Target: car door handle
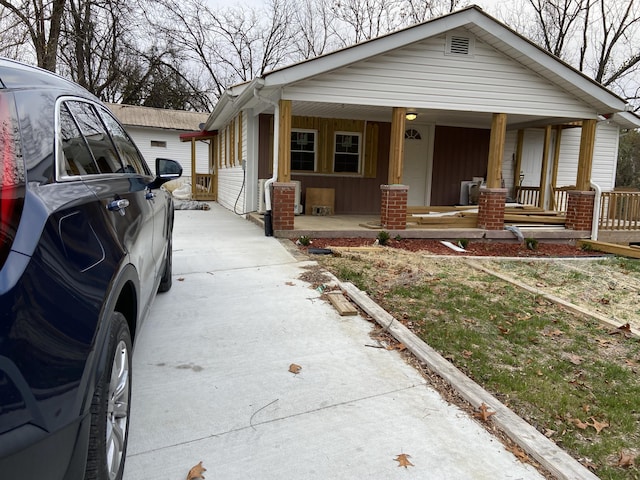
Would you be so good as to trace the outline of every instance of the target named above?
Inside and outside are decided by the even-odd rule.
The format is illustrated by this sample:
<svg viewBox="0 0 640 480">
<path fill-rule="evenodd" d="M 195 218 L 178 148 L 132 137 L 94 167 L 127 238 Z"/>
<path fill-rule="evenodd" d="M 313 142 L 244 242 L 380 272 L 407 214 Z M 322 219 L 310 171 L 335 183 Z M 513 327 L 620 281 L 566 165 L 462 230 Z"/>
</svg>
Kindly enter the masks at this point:
<svg viewBox="0 0 640 480">
<path fill-rule="evenodd" d="M 129 201 L 125 199 L 117 199 L 112 201 L 107 204 L 107 209 L 110 211 L 116 211 L 120 213 L 120 215 L 125 216 L 125 211 L 123 210 L 129 206 Z"/>
</svg>

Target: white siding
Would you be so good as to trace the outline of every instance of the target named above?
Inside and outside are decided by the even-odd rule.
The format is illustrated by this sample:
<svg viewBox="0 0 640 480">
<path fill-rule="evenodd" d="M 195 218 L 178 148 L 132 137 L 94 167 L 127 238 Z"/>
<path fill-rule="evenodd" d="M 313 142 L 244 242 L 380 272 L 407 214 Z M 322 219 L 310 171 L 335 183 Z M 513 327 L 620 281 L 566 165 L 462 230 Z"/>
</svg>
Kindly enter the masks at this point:
<svg viewBox="0 0 640 480">
<path fill-rule="evenodd" d="M 191 142 L 180 142 L 179 135 L 185 132 L 174 130 L 157 129 L 134 127 L 126 127 L 127 131 L 138 147 L 153 172 L 155 172 L 155 158 L 169 158 L 177 161 L 183 166 L 183 178 L 190 178 L 191 174 Z M 199 173 L 208 173 L 209 169 L 208 164 L 208 145 L 202 142 L 197 142 L 196 159 L 196 168 Z M 157 147 L 151 146 L 151 141 L 166 142 L 166 147 Z"/>
<path fill-rule="evenodd" d="M 227 158 L 227 154 L 231 151 L 231 144 L 230 125 L 220 131 L 219 136 L 223 146 L 221 158 L 221 168 L 218 169 L 218 203 L 226 208 L 238 213 L 244 213 L 246 190 L 246 184 L 243 190 L 244 172 L 241 159 L 247 159 L 246 154 L 246 115 L 243 119 L 243 132 L 239 131 L 239 122 L 236 120 L 233 124 L 235 131 L 233 137 L 235 140 L 235 159 Z M 238 154 L 238 140 L 242 134 L 242 153 L 240 157 Z"/>
<path fill-rule="evenodd" d="M 593 118 L 596 114 L 577 99 L 515 61 L 503 55 L 477 39 L 473 55 L 445 55 L 445 34 L 316 77 L 284 88 L 283 99 L 383 106 L 394 106 L 476 112 L 501 112 L 511 114 L 538 115 L 575 118 Z M 458 31 L 459 35 L 471 35 L 465 31 Z"/>
<path fill-rule="evenodd" d="M 602 122 L 597 125 L 596 138 L 594 149 L 594 155 L 592 169 L 592 181 L 602 188 L 605 191 L 611 191 L 615 186 L 615 179 L 616 175 L 618 151 L 619 131 L 617 126 L 608 122 Z"/>
<path fill-rule="evenodd" d="M 614 188 L 617 163 L 618 145 L 618 126 L 602 122 L 597 125 L 592 168 L 592 181 L 597 184 L 605 191 L 609 191 Z M 581 135 L 581 128 L 563 129 L 557 183 L 557 187 L 576 185 L 577 169 Z"/>
</svg>

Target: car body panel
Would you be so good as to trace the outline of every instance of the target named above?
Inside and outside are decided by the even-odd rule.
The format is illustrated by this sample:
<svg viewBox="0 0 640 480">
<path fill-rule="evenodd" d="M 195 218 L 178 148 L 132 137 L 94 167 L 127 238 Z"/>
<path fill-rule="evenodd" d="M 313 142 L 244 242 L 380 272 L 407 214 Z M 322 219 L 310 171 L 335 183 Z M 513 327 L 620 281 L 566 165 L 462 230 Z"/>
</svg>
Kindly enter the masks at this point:
<svg viewBox="0 0 640 480">
<path fill-rule="evenodd" d="M 26 176 L 20 221 L 15 231 L 10 230 L 11 249 L 4 262 L 0 261 L 0 478 L 78 479 L 84 476 L 91 419 L 91 402 L 98 381 L 111 360 L 106 357 L 112 312 L 118 311 L 126 317 L 132 336 L 138 331 L 156 295 L 170 241 L 174 208 L 169 194 L 159 188 L 165 179 L 154 177 L 130 138 L 104 105 L 78 85 L 44 71 L 0 58 L 0 100 L 18 134 L 14 150 L 0 154 L 16 156 L 24 165 Z M 89 111 L 105 129 L 102 133 L 86 130 L 65 142 L 61 127 L 61 110 L 80 132 L 84 125 L 72 112 Z M 95 167 L 92 174 L 76 174 L 74 163 Z M 111 156 L 106 167 L 99 163 L 100 151 Z M 109 209 L 114 201 L 126 201 L 120 209 Z M 3 192 L 3 171 L 0 163 L 0 196 Z"/>
</svg>

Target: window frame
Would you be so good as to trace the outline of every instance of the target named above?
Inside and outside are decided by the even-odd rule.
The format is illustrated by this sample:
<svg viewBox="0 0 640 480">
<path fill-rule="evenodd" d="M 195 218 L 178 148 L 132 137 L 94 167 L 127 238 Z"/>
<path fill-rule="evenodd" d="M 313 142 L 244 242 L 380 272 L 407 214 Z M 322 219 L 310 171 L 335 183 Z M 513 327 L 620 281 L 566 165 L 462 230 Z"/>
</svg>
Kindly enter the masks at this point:
<svg viewBox="0 0 640 480">
<path fill-rule="evenodd" d="M 292 147 L 290 150 L 291 157 L 290 164 L 291 171 L 295 173 L 308 174 L 313 173 L 317 173 L 318 169 L 318 147 L 319 133 L 317 129 L 292 128 L 291 131 L 290 147 L 293 142 L 293 135 L 300 133 L 310 133 L 314 135 L 313 147 L 313 151 L 305 150 L 294 150 Z M 298 169 L 294 169 L 293 165 L 294 159 L 294 153 L 313 153 L 313 168 L 309 170 Z"/>
<path fill-rule="evenodd" d="M 332 169 L 332 173 L 337 175 L 354 176 L 362 175 L 363 163 L 362 161 L 363 157 L 363 146 L 362 144 L 363 136 L 362 132 L 352 131 L 335 131 L 333 141 Z M 338 142 L 338 135 L 349 136 L 358 138 L 358 146 L 357 153 L 343 152 L 337 152 Z M 356 157 L 357 161 L 357 167 L 356 171 L 336 171 L 336 157 L 338 154 L 343 155 L 348 155 Z"/>
</svg>

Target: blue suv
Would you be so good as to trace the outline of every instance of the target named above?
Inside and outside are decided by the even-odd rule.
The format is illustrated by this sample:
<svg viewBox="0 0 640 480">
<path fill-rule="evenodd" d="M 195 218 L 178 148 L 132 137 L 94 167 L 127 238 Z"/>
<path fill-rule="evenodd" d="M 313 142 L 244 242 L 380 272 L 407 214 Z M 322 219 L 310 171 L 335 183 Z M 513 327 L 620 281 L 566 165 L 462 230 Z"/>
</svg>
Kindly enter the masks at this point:
<svg viewBox="0 0 640 480">
<path fill-rule="evenodd" d="M 165 182 L 182 174 L 181 166 L 172 160 L 156 159 L 155 176 L 122 126 L 99 100 L 78 85 L 43 70 L 0 58 L 0 478 L 57 479 L 121 479 L 123 471 L 127 440 L 131 389 L 132 343 L 157 293 L 171 288 L 173 207 L 170 195 L 160 186 Z"/>
</svg>

